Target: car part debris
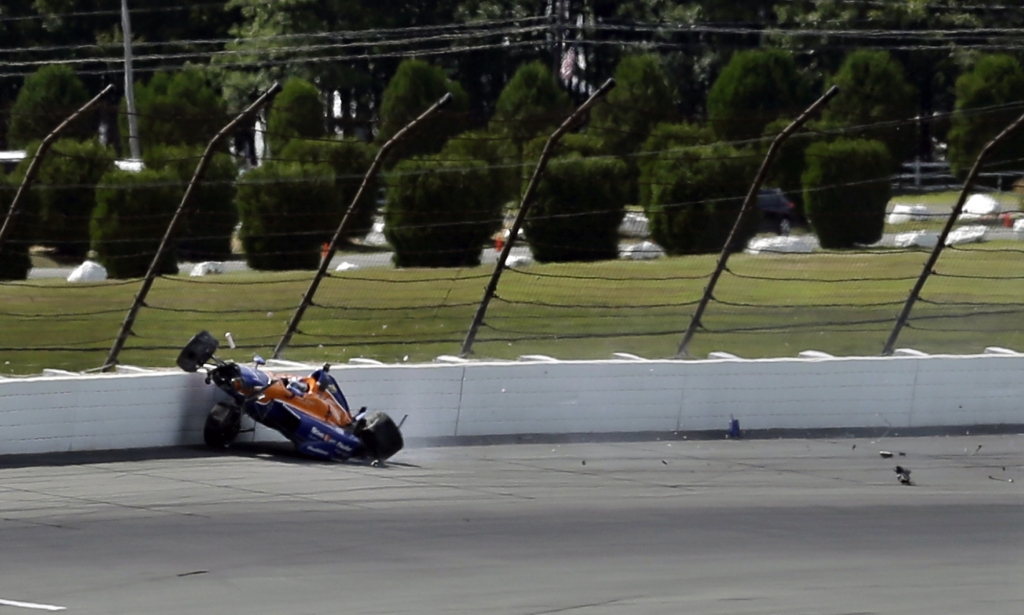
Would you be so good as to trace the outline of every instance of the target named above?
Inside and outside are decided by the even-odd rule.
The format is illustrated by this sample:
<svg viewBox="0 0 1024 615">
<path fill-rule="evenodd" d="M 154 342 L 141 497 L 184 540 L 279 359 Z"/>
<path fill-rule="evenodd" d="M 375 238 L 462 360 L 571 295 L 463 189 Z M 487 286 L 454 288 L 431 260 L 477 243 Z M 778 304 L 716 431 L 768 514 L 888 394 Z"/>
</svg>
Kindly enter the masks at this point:
<svg viewBox="0 0 1024 615">
<path fill-rule="evenodd" d="M 893 457 L 893 453 L 888 451 L 880 451 L 879 454 L 882 458 L 887 458 L 885 459 L 891 458 Z"/>
<path fill-rule="evenodd" d="M 910 477 L 911 471 L 909 468 L 905 468 L 901 466 L 896 466 L 895 471 L 897 473 L 899 482 L 904 485 L 914 485 Z"/>
<path fill-rule="evenodd" d="M 1013 483 L 1014 481 L 1012 478 L 1006 479 L 996 477 L 989 475 L 988 477 L 989 479 L 998 481 L 1003 482 Z"/>
</svg>

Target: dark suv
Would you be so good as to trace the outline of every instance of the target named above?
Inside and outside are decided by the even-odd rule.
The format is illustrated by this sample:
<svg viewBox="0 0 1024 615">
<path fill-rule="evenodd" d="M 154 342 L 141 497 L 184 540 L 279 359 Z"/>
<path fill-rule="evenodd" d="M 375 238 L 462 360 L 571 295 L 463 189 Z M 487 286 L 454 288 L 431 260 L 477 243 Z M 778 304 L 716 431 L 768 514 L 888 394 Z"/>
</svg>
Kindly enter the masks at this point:
<svg viewBox="0 0 1024 615">
<path fill-rule="evenodd" d="M 793 227 L 798 221 L 799 215 L 794 204 L 788 199 L 781 189 L 775 188 L 761 188 L 758 199 L 758 207 L 762 214 L 763 223 L 762 230 L 774 232 L 780 235 L 788 235 Z"/>
</svg>

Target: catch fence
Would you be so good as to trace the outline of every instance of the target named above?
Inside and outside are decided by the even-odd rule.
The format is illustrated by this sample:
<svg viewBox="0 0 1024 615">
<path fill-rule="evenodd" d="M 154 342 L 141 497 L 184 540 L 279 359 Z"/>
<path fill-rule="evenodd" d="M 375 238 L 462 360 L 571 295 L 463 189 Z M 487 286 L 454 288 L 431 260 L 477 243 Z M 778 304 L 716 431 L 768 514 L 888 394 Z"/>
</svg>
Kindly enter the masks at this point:
<svg viewBox="0 0 1024 615">
<path fill-rule="evenodd" d="M 893 247 L 896 234 L 916 227 L 889 225 L 881 244 L 845 250 L 812 249 L 804 254 L 779 247 L 732 255 L 688 351 L 696 358 L 717 350 L 749 358 L 791 356 L 808 349 L 838 355 L 878 355 L 927 257 L 928 247 Z M 468 358 L 510 359 L 539 354 L 564 359 L 601 359 L 622 352 L 649 358 L 673 357 L 715 265 L 715 254 L 555 263 L 529 262 L 529 235 L 515 249 Z M 445 268 L 395 268 L 392 249 L 379 226 L 342 247 L 282 357 L 289 360 L 344 362 L 358 357 L 386 362 L 427 361 L 458 354 L 498 255 L 492 238 L 479 247 L 482 264 Z M 223 273 L 191 277 L 195 262 L 178 262 L 178 272 L 159 275 L 141 308 L 119 359 L 119 364 L 170 367 L 180 347 L 196 330 L 207 329 L 223 340 L 225 356 L 242 360 L 255 353 L 269 355 L 282 336 L 312 278 L 309 271 L 257 271 L 245 263 L 237 231 L 212 235 L 202 227 L 189 229 L 189 242 L 217 241 L 233 245 L 233 256 L 211 267 Z M 44 369 L 99 370 L 139 287 L 139 278 L 78 283 L 65 281 L 71 265 L 43 237 L 21 234 L 9 241 L 32 246 L 33 268 L 28 280 L 0 281 L 0 374 L 37 373 Z M 898 343 L 931 353 L 971 353 L 996 345 L 1024 350 L 1024 246 L 1002 216 L 977 220 L 987 241 L 950 247 L 941 257 Z M 319 228 L 339 211 L 293 214 L 262 237 L 329 237 L 333 228 Z M 510 153 L 487 162 L 487 170 L 511 171 L 516 182 L 532 169 L 532 163 Z M 126 260 L 152 260 L 154 237 L 125 236 L 114 240 L 138 247 L 115 256 Z M 447 233 L 465 222 L 431 223 L 448 212 L 440 201 L 435 212 L 426 212 L 414 225 Z M 727 199 L 741 200 L 749 187 L 749 176 L 731 179 Z M 263 180 L 265 186 L 290 184 L 297 191 L 320 178 Z M 36 183 L 34 193 L 83 190 L 91 187 Z M 650 237 L 619 237 L 623 255 Z M 583 209 L 559 216 L 583 219 L 608 213 Z M 489 223 L 498 229 L 516 206 L 512 203 Z M 803 238 L 813 245 L 810 229 L 798 225 L 792 240 Z M 686 147 L 639 155 L 684 156 Z M 162 180 L 147 187 L 185 188 L 182 182 Z M 383 173 L 386 185 L 403 172 L 390 168 Z M 137 216 L 140 221 L 168 219 L 162 213 Z M 948 215 L 948 205 L 931 205 L 937 216 Z M 71 240 L 80 253 L 90 239 Z M 99 189 L 128 190 L 121 185 L 100 185 Z M 75 158 L 56 149 L 50 156 Z M 163 230 L 158 223 L 139 226 Z M 463 172 L 456 166 L 439 172 Z M 489 139 L 478 135 L 459 139 Z"/>
</svg>

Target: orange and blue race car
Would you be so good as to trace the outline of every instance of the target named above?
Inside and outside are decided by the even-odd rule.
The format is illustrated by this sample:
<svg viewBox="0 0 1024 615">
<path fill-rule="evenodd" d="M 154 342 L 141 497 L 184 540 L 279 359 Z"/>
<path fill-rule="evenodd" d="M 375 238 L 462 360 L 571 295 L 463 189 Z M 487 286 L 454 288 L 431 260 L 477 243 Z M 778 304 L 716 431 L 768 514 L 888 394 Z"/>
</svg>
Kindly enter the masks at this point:
<svg viewBox="0 0 1024 615">
<path fill-rule="evenodd" d="M 210 410 L 204 425 L 204 441 L 209 446 L 222 449 L 230 445 L 242 430 L 242 415 L 246 416 L 279 432 L 292 442 L 300 454 L 323 460 L 367 459 L 376 464 L 393 456 L 403 448 L 404 442 L 399 426 L 384 412 L 367 413 L 365 407 L 353 414 L 337 381 L 329 372 L 329 363 L 305 377 L 279 376 L 258 369 L 266 362 L 257 355 L 252 368 L 216 358 L 219 341 L 206 331 L 201 331 L 192 338 L 178 356 L 177 365 L 186 372 L 207 371 L 206 382 L 215 385 L 231 399 L 217 404 Z"/>
</svg>

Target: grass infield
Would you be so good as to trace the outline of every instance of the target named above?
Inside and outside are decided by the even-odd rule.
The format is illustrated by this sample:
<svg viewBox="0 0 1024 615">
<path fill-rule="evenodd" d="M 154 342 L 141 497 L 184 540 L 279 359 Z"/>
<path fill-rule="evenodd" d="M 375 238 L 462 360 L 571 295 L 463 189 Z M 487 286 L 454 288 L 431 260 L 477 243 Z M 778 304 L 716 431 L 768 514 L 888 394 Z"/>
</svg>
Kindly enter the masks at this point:
<svg viewBox="0 0 1024 615">
<path fill-rule="evenodd" d="M 745 357 L 787 357 L 811 349 L 838 355 L 877 356 L 928 253 L 922 251 L 877 250 L 790 255 L 733 256 L 689 350 L 697 358 L 717 349 Z M 673 357 L 717 257 L 691 256 L 644 262 L 618 261 L 539 265 L 505 272 L 474 347 L 473 358 L 513 359 L 524 354 L 545 354 L 564 359 L 609 359 L 612 352 L 627 352 L 650 358 Z M 487 267 L 453 270 L 373 268 L 334 274 L 322 286 L 283 359 L 342 362 L 357 356 L 389 362 L 424 362 L 443 354 L 458 354 L 492 269 Z M 239 348 L 223 350 L 223 356 L 246 361 L 256 352 L 268 358 L 309 282 L 312 272 L 230 274 L 203 278 L 176 277 L 157 279 L 119 361 L 127 365 L 171 367 L 178 350 L 196 330 L 207 329 L 221 339 L 230 331 Z M 931 353 L 974 353 L 991 344 L 1024 350 L 1024 330 L 1020 325 L 1024 302 L 1024 251 L 1017 242 L 994 242 L 946 250 L 898 344 Z M 73 285 L 58 279 L 0 284 L 0 374 L 33 374 L 47 367 L 78 371 L 101 366 L 139 286 L 139 280 Z"/>
</svg>

